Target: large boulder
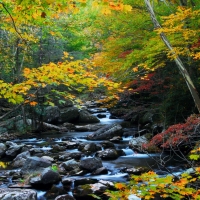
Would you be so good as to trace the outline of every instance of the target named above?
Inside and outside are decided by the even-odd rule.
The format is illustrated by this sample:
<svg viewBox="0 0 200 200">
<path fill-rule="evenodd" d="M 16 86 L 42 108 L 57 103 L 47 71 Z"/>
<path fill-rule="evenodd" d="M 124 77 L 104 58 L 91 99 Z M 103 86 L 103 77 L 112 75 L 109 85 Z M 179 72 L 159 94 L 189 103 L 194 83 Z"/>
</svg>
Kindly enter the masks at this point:
<svg viewBox="0 0 200 200">
<path fill-rule="evenodd" d="M 48 168 L 44 169 L 44 170 L 41 175 L 41 182 L 44 184 L 53 184 L 59 182 L 60 178 L 61 179 L 59 174 L 58 172 L 53 170 L 49 168 Z"/>
<path fill-rule="evenodd" d="M 12 166 L 15 168 L 22 167 L 27 158 L 30 157 L 30 152 L 28 151 L 24 151 L 26 152 L 23 152 L 17 155 L 15 159 L 13 161 Z"/>
<path fill-rule="evenodd" d="M 61 109 L 60 114 L 60 116 L 58 120 L 60 123 L 68 122 L 72 122 L 77 120 L 79 116 L 79 111 L 77 107 L 66 107 L 68 108 Z"/>
<path fill-rule="evenodd" d="M 99 156 L 102 160 L 105 159 L 103 160 L 108 159 L 117 159 L 120 155 L 117 150 L 113 149 L 105 149 L 107 150 L 99 151 L 97 153 L 98 158 Z"/>
<path fill-rule="evenodd" d="M 65 162 L 62 163 L 61 166 L 62 167 L 67 171 L 69 171 L 79 167 L 79 162 L 78 162 L 73 159 L 69 160 Z"/>
<path fill-rule="evenodd" d="M 35 190 L 27 189 L 16 189 L 4 188 L 0 188 L 0 199 L 3 200 L 37 200 L 37 194 Z"/>
<path fill-rule="evenodd" d="M 7 141 L 6 143 L 7 147 L 8 145 L 9 147 L 6 152 L 5 152 L 7 156 L 15 157 L 20 151 L 24 145 L 25 144 L 21 144 L 19 145 L 13 142 L 9 141 Z"/>
<path fill-rule="evenodd" d="M 50 123 L 58 121 L 58 120 L 60 116 L 60 108 L 59 110 L 58 106 L 47 106 L 44 110 L 44 112 L 43 121 L 46 122 Z"/>
<path fill-rule="evenodd" d="M 147 138 L 143 135 L 144 136 L 133 138 L 129 141 L 129 147 L 134 150 L 138 152 L 142 152 L 143 150 L 142 145 L 148 142 Z"/>
<path fill-rule="evenodd" d="M 123 133 L 122 126 L 118 124 L 113 124 L 111 125 L 106 125 L 106 126 L 101 128 L 93 133 L 88 135 L 87 138 L 91 140 L 105 140 L 113 138 L 115 136 L 122 136 Z"/>
<path fill-rule="evenodd" d="M 33 156 L 35 157 L 28 157 L 24 163 L 24 164 L 21 169 L 21 171 L 23 174 L 27 174 L 40 171 L 47 167 L 51 166 L 52 164 L 51 162 L 45 159 L 39 157 Z"/>
<path fill-rule="evenodd" d="M 85 110 L 81 110 L 79 114 L 78 122 L 81 123 L 97 123 L 101 121 L 95 116 L 91 114 L 87 111 Z"/>
<path fill-rule="evenodd" d="M 90 171 L 93 171 L 99 168 L 103 167 L 102 162 L 103 161 L 99 158 L 95 157 L 91 158 L 87 158 L 80 161 L 80 168 Z"/>
<path fill-rule="evenodd" d="M 49 168 L 45 168 L 39 176 L 36 176 L 30 179 L 31 186 L 32 185 L 36 187 L 39 186 L 51 185 L 55 183 L 57 183 L 61 180 L 60 176 L 58 172 L 53 170 Z"/>
</svg>

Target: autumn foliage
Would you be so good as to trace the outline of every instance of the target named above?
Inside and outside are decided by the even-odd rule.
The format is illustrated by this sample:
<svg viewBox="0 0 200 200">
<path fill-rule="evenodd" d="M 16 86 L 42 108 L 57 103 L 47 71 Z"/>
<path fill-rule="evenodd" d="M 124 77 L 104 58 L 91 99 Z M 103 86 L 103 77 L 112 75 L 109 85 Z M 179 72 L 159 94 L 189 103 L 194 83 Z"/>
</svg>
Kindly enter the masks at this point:
<svg viewBox="0 0 200 200">
<path fill-rule="evenodd" d="M 132 176 L 130 181 L 128 184 L 120 183 L 116 183 L 115 186 L 117 190 L 118 191 L 107 191 L 106 193 L 110 198 L 110 200 L 124 199 L 125 200 L 131 198 L 132 193 L 133 194 L 137 196 L 147 200 L 154 199 L 157 195 L 164 199 L 169 197 L 176 200 L 185 199 L 185 198 L 192 199 L 199 199 L 200 197 L 200 190 L 195 188 L 195 182 L 199 182 L 199 178 L 200 168 L 196 168 L 195 170 L 196 176 L 194 177 L 189 174 L 185 173 L 184 173 L 177 179 L 178 178 L 172 175 L 169 175 L 165 177 L 159 177 L 155 172 L 151 171 L 150 171 L 139 176 L 135 175 Z"/>
<path fill-rule="evenodd" d="M 195 142 L 198 138 L 199 131 L 200 117 L 199 115 L 190 115 L 192 116 L 188 117 L 185 123 L 181 123 L 170 126 L 168 129 L 156 135 L 151 139 L 149 143 L 145 144 L 143 144 L 143 148 L 144 150 L 148 150 L 150 148 L 156 147 L 160 149 L 169 150 L 171 150 L 192 149 L 194 147 L 195 143 Z"/>
</svg>

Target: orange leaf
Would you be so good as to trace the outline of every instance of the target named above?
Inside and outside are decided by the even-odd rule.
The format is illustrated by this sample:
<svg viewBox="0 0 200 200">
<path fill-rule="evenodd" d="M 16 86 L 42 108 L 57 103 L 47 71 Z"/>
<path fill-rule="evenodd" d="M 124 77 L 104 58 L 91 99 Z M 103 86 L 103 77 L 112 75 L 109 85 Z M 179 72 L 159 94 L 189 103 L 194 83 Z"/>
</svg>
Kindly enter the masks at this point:
<svg viewBox="0 0 200 200">
<path fill-rule="evenodd" d="M 31 104 L 29 105 L 33 106 L 37 105 L 37 102 L 33 101 L 29 103 Z"/>
</svg>

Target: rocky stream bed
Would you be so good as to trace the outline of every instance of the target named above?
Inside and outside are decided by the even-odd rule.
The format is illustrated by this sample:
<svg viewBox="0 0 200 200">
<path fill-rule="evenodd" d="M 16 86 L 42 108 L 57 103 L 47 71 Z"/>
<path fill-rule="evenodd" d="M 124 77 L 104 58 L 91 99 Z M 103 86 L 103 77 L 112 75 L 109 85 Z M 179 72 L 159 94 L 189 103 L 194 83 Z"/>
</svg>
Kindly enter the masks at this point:
<svg viewBox="0 0 200 200">
<path fill-rule="evenodd" d="M 39 134 L 11 140 L 0 143 L 0 154 L 1 158 L 0 167 L 0 199 L 5 200 L 65 200 L 94 199 L 91 194 L 99 195 L 103 199 L 109 199 L 103 194 L 106 189 L 113 189 L 113 182 L 127 182 L 131 174 L 140 174 L 151 169 L 161 175 L 165 175 L 171 172 L 175 173 L 179 173 L 184 170 L 184 165 L 180 166 L 180 162 L 175 158 L 165 162 L 165 166 L 159 165 L 161 158 L 168 160 L 165 154 L 148 154 L 140 153 L 137 149 L 145 140 L 144 136 L 138 137 L 138 131 L 137 127 L 132 127 L 126 128 L 122 126 L 123 120 L 111 117 L 109 111 L 105 109 L 94 108 L 89 110 L 94 117 L 98 118 L 99 122 L 90 124 L 86 123 L 73 124 L 67 123 L 65 125 L 69 131 L 49 131 Z"/>
</svg>

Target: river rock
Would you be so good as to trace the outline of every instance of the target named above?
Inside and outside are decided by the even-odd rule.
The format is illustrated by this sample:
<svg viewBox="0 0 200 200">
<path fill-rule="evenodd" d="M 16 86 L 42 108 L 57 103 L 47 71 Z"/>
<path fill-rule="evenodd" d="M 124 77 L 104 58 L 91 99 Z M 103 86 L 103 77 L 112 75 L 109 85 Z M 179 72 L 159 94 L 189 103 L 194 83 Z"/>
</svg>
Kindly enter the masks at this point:
<svg viewBox="0 0 200 200">
<path fill-rule="evenodd" d="M 53 170 L 49 168 L 45 168 L 47 169 L 44 169 L 41 175 L 41 182 L 44 184 L 51 184 L 59 182 L 60 178 L 61 179 L 59 174 L 58 172 Z"/>
<path fill-rule="evenodd" d="M 50 123 L 58 121 L 58 120 L 60 116 L 60 108 L 59 110 L 58 106 L 47 106 L 44 110 L 43 121 L 46 122 Z"/>
<path fill-rule="evenodd" d="M 142 145 L 148 142 L 147 138 L 146 138 L 144 134 L 143 136 L 135 138 L 132 138 L 129 142 L 129 147 L 132 149 L 137 151 L 138 152 L 142 152 L 143 150 Z"/>
<path fill-rule="evenodd" d="M 59 196 L 54 199 L 56 200 L 77 200 L 75 198 L 67 194 L 63 194 L 65 195 L 59 195 Z"/>
<path fill-rule="evenodd" d="M 101 159 L 96 157 L 92 157 L 94 158 L 87 158 L 80 161 L 80 168 L 85 169 L 92 172 L 93 171 L 99 168 L 103 167 Z"/>
<path fill-rule="evenodd" d="M 72 184 L 74 181 L 75 180 L 66 176 L 64 176 L 64 178 L 63 176 L 61 181 L 63 185 L 67 185 L 67 186 Z"/>
<path fill-rule="evenodd" d="M 53 170 L 49 168 L 45 168 L 39 176 L 36 176 L 30 179 L 30 182 L 32 185 L 37 187 L 37 185 L 51 185 L 60 181 L 60 179 L 61 179 L 59 174 L 58 172 Z"/>
<path fill-rule="evenodd" d="M 83 177 L 85 178 L 76 178 L 76 180 L 74 180 L 74 185 L 75 187 L 80 185 L 93 184 L 98 182 L 98 180 L 93 178 L 89 178 Z"/>
<path fill-rule="evenodd" d="M 94 116 L 87 111 L 85 110 L 81 110 L 79 114 L 78 122 L 81 123 L 97 123 L 101 121 L 95 116 Z"/>
<path fill-rule="evenodd" d="M 64 146 L 61 145 L 63 144 L 54 144 L 53 146 L 52 144 L 52 149 L 50 151 L 54 153 L 58 153 L 57 152 L 66 150 L 66 147 Z"/>
<path fill-rule="evenodd" d="M 51 189 L 47 191 L 45 195 L 45 199 L 48 200 L 55 200 L 58 196 L 66 194 L 64 195 L 68 195 L 67 192 L 68 191 L 70 190 L 70 186 L 69 188 L 67 187 L 63 188 L 65 187 L 60 186 L 60 184 L 55 184 L 50 188 Z M 73 199 L 69 198 L 67 199 L 69 200 L 73 200 L 75 199 L 71 196 Z M 45 200 L 43 198 L 38 198 L 41 200 L 41 199 Z M 71 197 L 69 196 L 71 195 L 67 196 L 65 197 Z"/>
<path fill-rule="evenodd" d="M 101 150 L 101 147 L 97 145 L 94 143 L 88 143 L 90 144 L 85 144 L 79 145 L 79 148 L 78 149 L 86 153 L 93 153 L 99 150 Z"/>
<path fill-rule="evenodd" d="M 79 115 L 79 111 L 77 107 L 66 107 L 68 108 L 64 108 L 60 110 L 60 116 L 58 120 L 60 123 L 68 122 L 72 122 L 77 120 Z"/>
<path fill-rule="evenodd" d="M 65 162 L 62 163 L 61 166 L 62 167 L 67 171 L 69 171 L 79 167 L 79 162 L 78 162 L 73 159 L 69 160 Z"/>
<path fill-rule="evenodd" d="M 64 127 L 65 127 L 70 131 L 72 131 L 76 129 L 76 126 L 74 124 L 67 122 L 66 122 L 61 125 Z"/>
<path fill-rule="evenodd" d="M 108 169 L 104 167 L 100 167 L 102 168 L 99 168 L 91 173 L 93 174 L 91 175 L 99 175 L 104 174 L 108 174 Z"/>
<path fill-rule="evenodd" d="M 4 155 L 7 149 L 6 145 L 4 143 L 0 143 L 0 157 Z"/>
<path fill-rule="evenodd" d="M 91 140 L 107 140 L 113 138 L 115 136 L 122 136 L 123 133 L 122 126 L 118 124 L 113 124 L 111 125 L 106 125 L 106 126 L 101 128 L 93 133 L 88 135 L 87 138 Z"/>
<path fill-rule="evenodd" d="M 85 132 L 90 131 L 95 131 L 103 127 L 105 125 L 101 124 L 90 124 L 81 126 L 79 125 L 80 126 L 76 125 L 75 127 L 75 131 Z"/>
<path fill-rule="evenodd" d="M 116 136 L 112 138 L 111 137 L 110 141 L 115 143 L 119 143 L 123 140 L 121 136 Z"/>
<path fill-rule="evenodd" d="M 58 120 L 60 123 L 68 122 L 72 122 L 77 120 L 79 116 L 79 109 L 76 107 L 66 107 L 68 108 L 61 109 L 60 112 L 60 116 Z"/>
<path fill-rule="evenodd" d="M 37 194 L 35 190 L 27 189 L 14 189 L 4 188 L 0 188 L 0 199 L 3 200 L 37 200 Z"/>
<path fill-rule="evenodd" d="M 70 141 L 63 141 L 63 142 L 66 146 L 67 149 L 73 149 L 78 147 L 79 145 L 79 143 Z"/>
<path fill-rule="evenodd" d="M 7 147 L 8 145 L 9 147 L 6 152 L 5 152 L 7 156 L 10 156 L 15 157 L 20 151 L 24 145 L 24 144 L 19 145 L 13 142 L 9 141 L 7 141 L 6 143 Z"/>
<path fill-rule="evenodd" d="M 40 158 L 44 159 L 49 160 L 47 161 L 53 162 L 54 160 L 55 159 L 49 156 L 43 156 Z"/>
<path fill-rule="evenodd" d="M 24 174 L 36 172 L 40 171 L 45 168 L 51 166 L 52 164 L 49 160 L 43 159 L 39 157 L 33 156 L 35 157 L 28 157 L 24 163 L 24 164 L 21 169 L 21 172 Z"/>
<path fill-rule="evenodd" d="M 95 184 L 82 185 L 78 185 L 80 186 L 76 187 L 73 193 L 74 197 L 77 199 L 94 199 L 96 198 L 91 198 L 90 194 L 100 195 L 103 198 L 101 199 L 105 199 L 103 197 L 104 195 L 103 194 L 108 187 L 105 185 L 101 183 L 93 183 Z"/>
<path fill-rule="evenodd" d="M 100 114 L 102 113 L 96 115 L 98 116 L 96 117 L 101 118 L 106 118 L 106 114 Z"/>
<path fill-rule="evenodd" d="M 67 160 L 74 159 L 78 160 L 82 157 L 82 153 L 80 152 L 64 152 L 61 156 L 60 154 L 58 159 L 61 161 L 65 161 Z"/>
<path fill-rule="evenodd" d="M 112 142 L 108 141 L 104 141 L 100 143 L 104 149 L 110 148 L 115 149 L 115 146 Z"/>
<path fill-rule="evenodd" d="M 96 155 L 102 159 L 117 159 L 119 157 L 118 152 L 114 149 L 105 149 L 107 150 L 99 151 L 98 151 Z"/>
<path fill-rule="evenodd" d="M 15 159 L 13 161 L 12 166 L 15 168 L 22 167 L 27 158 L 30 157 L 30 152 L 28 151 L 24 151 L 26 152 L 23 152 L 17 155 Z"/>
</svg>

